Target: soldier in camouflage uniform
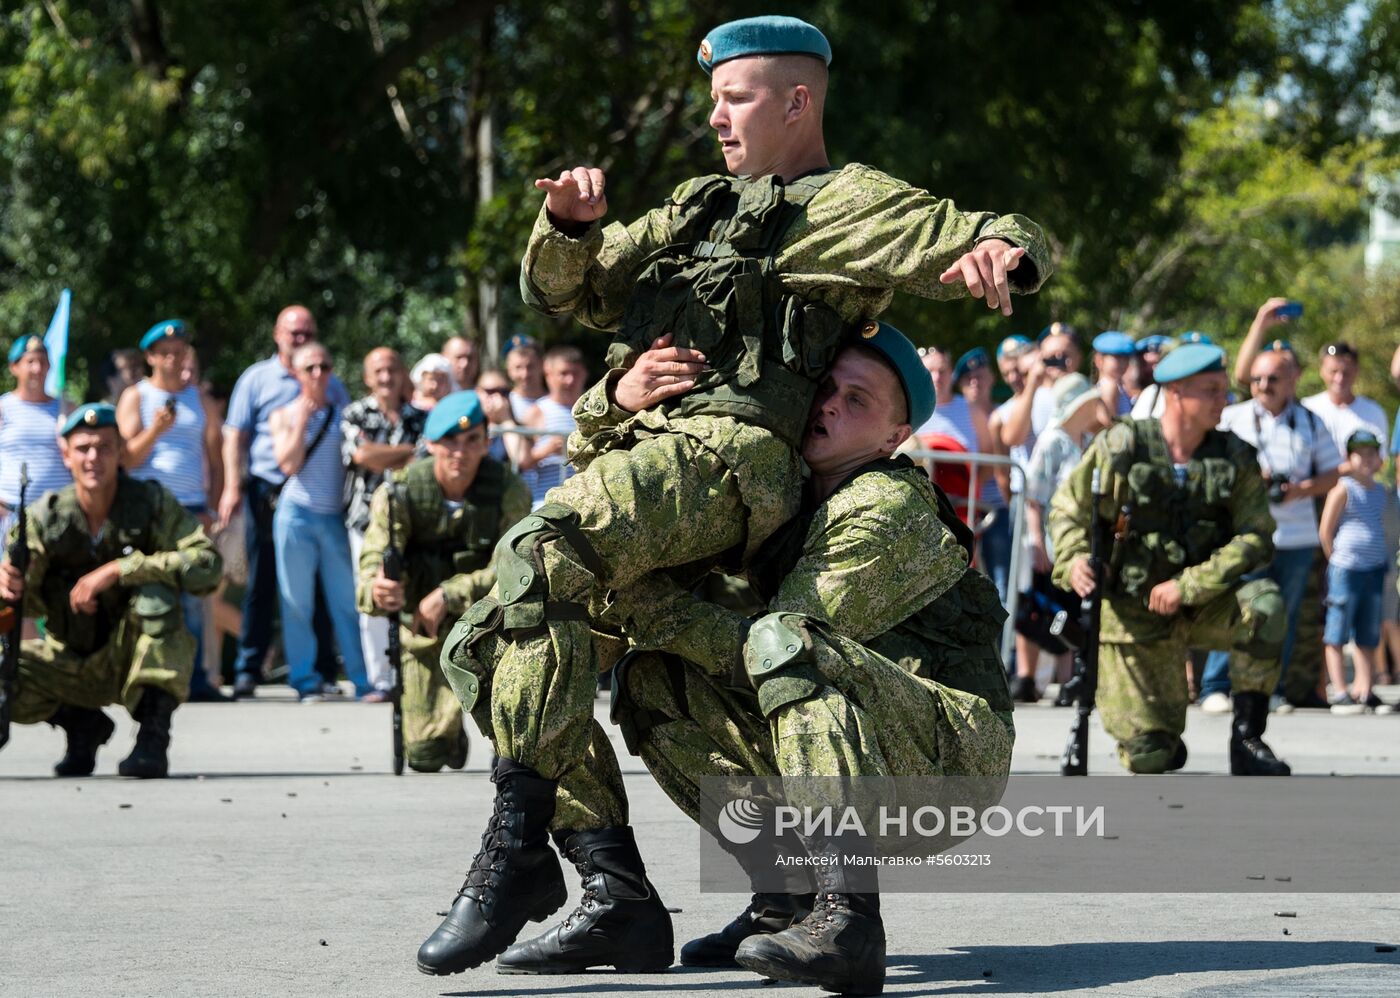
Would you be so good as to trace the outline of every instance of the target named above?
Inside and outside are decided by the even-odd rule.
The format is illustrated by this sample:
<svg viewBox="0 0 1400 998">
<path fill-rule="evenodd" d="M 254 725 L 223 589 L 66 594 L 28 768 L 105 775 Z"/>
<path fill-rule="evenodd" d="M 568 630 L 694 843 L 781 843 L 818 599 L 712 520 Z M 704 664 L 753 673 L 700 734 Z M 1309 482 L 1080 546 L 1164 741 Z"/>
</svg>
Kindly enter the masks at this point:
<svg viewBox="0 0 1400 998">
<path fill-rule="evenodd" d="M 489 445 L 485 415 L 474 391 L 461 391 L 442 398 L 429 415 L 424 430 L 430 455 L 393 474 L 374 494 L 359 564 L 357 603 L 363 613 L 397 616 L 401 634 L 405 762 L 419 772 L 436 772 L 444 766 L 460 770 L 467 759 L 467 739 L 461 709 L 438 664 L 446 632 L 441 627 L 489 592 L 496 578 L 492 555 L 499 536 L 529 512 L 531 499 L 528 487 L 515 473 L 487 456 Z M 403 579 L 397 582 L 385 578 L 381 567 L 390 538 L 388 489 L 394 489 L 394 539 L 403 557 Z M 489 731 L 489 719 L 482 717 L 482 728 Z"/>
<path fill-rule="evenodd" d="M 709 357 L 710 369 L 687 391 L 574 448 L 575 463 L 588 465 L 500 541 L 498 589 L 468 612 L 448 640 L 443 668 L 466 708 L 487 696 L 500 759 L 497 816 L 448 918 L 419 951 L 420 970 L 453 974 L 489 959 L 511 942 L 527 919 L 546 917 L 561 894 L 545 831 L 625 825 L 625 813 L 553 815 L 554 782 L 610 748 L 594 729 L 591 703 L 599 659 L 590 628 L 606 590 L 625 590 L 655 570 L 684 568 L 691 580 L 725 556 L 740 562 L 797 511 L 801 466 L 797 451 L 810 402 L 843 337 L 888 305 L 896 289 L 938 299 L 972 293 L 1010 315 L 1010 293 L 1036 291 L 1052 267 L 1041 230 L 1024 217 L 968 212 L 863 165 L 829 169 L 820 122 L 831 48 L 818 30 L 793 18 L 760 18 L 721 26 L 702 44 L 701 66 L 713 76 L 715 126 L 731 176 L 714 176 L 683 183 L 667 203 L 629 226 L 598 226 L 607 206 L 602 171 L 580 167 L 536 184 L 548 193 L 522 264 L 522 295 L 534 308 L 617 332 L 608 362 L 626 368 L 663 333 Z M 517 836 L 521 842 L 493 866 L 488 856 Z"/>
<path fill-rule="evenodd" d="M 972 536 L 920 468 L 889 455 L 933 409 L 933 389 L 914 346 L 891 326 L 870 322 L 862 339 L 840 352 L 814 407 L 802 454 L 813 473 L 798 516 L 778 531 L 750 565 L 750 578 L 767 605 L 757 621 L 693 596 L 669 579 L 617 596 L 609 613 L 621 619 L 635 647 L 655 650 L 625 657 L 614 672 L 613 712 L 628 742 L 679 807 L 712 830 L 716 808 L 704 799 L 703 778 L 741 775 L 804 777 L 977 776 L 999 789 L 1008 772 L 1013 738 L 1012 704 L 996 645 L 1005 615 L 990 580 L 967 567 Z M 875 894 L 840 882 L 825 886 L 813 912 L 813 894 L 760 892 L 729 926 L 683 947 L 682 963 L 699 966 L 736 966 L 736 951 L 750 935 L 781 933 L 740 955 L 766 974 L 845 988 L 873 986 L 883 975 L 883 936 Z M 606 879 L 589 904 L 541 937 L 512 946 L 497 961 L 508 972 L 563 973 L 637 954 L 658 917 L 637 899 L 611 897 Z M 647 357 L 610 385 L 617 402 L 614 419 L 652 400 L 628 383 L 649 383 Z M 699 374 L 687 351 L 670 350 L 661 355 Z M 560 794 L 587 797 L 569 774 L 560 782 Z M 832 961 L 818 972 L 811 950 L 793 946 L 800 939 Z M 595 814 L 610 807 L 590 801 Z"/>
<path fill-rule="evenodd" d="M 114 407 L 103 403 L 76 408 L 61 428 L 63 460 L 73 475 L 73 484 L 45 495 L 26 509 L 30 563 L 24 576 L 7 560 L 0 564 L 0 599 L 24 599 L 24 616 L 45 617 L 45 636 L 22 642 L 12 719 L 21 724 L 47 721 L 67 734 L 67 753 L 54 768 L 57 776 L 86 776 L 94 771 L 96 750 L 110 738 L 116 727 L 100 708 L 120 702 L 140 725 L 134 749 L 117 768 L 122 776 L 163 779 L 167 774 L 172 712 L 188 695 L 196 642 L 183 623 L 180 594 L 205 595 L 218 584 L 222 563 L 198 521 L 158 482 L 133 480 L 119 470 L 120 441 Z"/>
<path fill-rule="evenodd" d="M 1233 648 L 1230 667 L 1234 714 L 1230 744 L 1231 773 L 1239 775 L 1288 775 L 1289 769 L 1263 741 L 1269 696 L 1277 680 L 1286 621 L 1278 586 L 1270 580 L 1241 581 L 1272 558 L 1274 525 L 1254 449 L 1234 434 L 1215 430 L 1228 393 L 1224 351 L 1212 345 L 1187 345 L 1176 348 L 1159 362 L 1154 378 L 1164 388 L 1165 408 L 1161 419 L 1122 420 L 1099 436 L 1051 501 L 1050 527 L 1055 553 L 1054 584 L 1087 597 L 1095 591 L 1094 575 L 1089 567 L 1090 529 L 1113 532 L 1101 608 L 1097 703 L 1106 731 L 1116 739 L 1122 765 L 1135 773 L 1160 773 L 1184 766 L 1187 689 L 1182 666 L 1188 647 Z M 1100 473 L 1103 501 L 1096 506 L 1091 491 L 1093 473 Z"/>
</svg>

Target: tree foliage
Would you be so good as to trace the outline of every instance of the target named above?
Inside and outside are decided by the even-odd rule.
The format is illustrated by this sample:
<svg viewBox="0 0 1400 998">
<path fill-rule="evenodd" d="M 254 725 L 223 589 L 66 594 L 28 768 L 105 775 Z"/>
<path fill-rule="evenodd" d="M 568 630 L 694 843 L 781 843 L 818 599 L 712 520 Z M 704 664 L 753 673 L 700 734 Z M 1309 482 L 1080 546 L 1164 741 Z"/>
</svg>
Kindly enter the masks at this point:
<svg viewBox="0 0 1400 998">
<path fill-rule="evenodd" d="M 251 0 L 229 5 L 180 0 L 39 0 L 0 13 L 0 337 L 41 329 L 62 286 L 75 290 L 74 348 L 87 366 L 168 314 L 193 320 L 206 365 L 225 382 L 268 347 L 272 315 L 290 300 L 312 306 L 347 375 L 368 346 L 388 341 L 415 355 L 498 309 L 502 328 L 578 340 L 587 332 L 522 310 L 515 291 L 520 254 L 541 200 L 530 181 L 582 161 L 607 168 L 613 218 L 632 218 L 689 176 L 723 168 L 707 127 L 708 82 L 694 64 L 695 44 L 712 23 L 757 11 L 753 3 L 607 0 L 585 5 L 477 0 Z M 857 5 L 823 0 L 762 5 L 822 24 L 836 51 L 827 131 L 834 161 L 863 160 L 969 207 L 1028 213 L 1052 233 L 1060 273 L 1009 321 L 971 303 L 949 306 L 898 298 L 891 317 L 918 339 L 961 348 L 1063 317 L 1083 327 L 1242 329 L 1261 297 L 1277 292 L 1309 296 L 1308 322 L 1375 338 L 1357 316 L 1381 321 L 1393 290 L 1361 276 L 1354 244 L 1363 230 L 1368 180 L 1394 169 L 1392 139 L 1377 128 L 1369 109 L 1393 89 L 1400 58 L 1400 0 L 1181 0 L 1177 3 L 898 0 Z"/>
</svg>

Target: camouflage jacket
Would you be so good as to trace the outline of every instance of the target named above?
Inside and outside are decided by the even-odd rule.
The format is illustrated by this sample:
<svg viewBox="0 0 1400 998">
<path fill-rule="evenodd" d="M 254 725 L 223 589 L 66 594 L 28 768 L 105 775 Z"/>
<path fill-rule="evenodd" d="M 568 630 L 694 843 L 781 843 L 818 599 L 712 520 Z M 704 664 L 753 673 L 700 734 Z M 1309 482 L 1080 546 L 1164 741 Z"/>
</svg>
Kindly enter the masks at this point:
<svg viewBox="0 0 1400 998">
<path fill-rule="evenodd" d="M 1159 421 L 1123 419 L 1099 435 L 1050 501 L 1049 528 L 1055 554 L 1053 582 L 1068 591 L 1071 564 L 1076 558 L 1089 555 L 1091 528 L 1115 534 L 1122 519 L 1123 539 L 1107 538 L 1108 570 L 1101 616 L 1100 639 L 1110 641 L 1139 641 L 1159 639 L 1172 631 L 1178 618 L 1239 586 L 1245 575 L 1268 565 L 1273 555 L 1272 535 L 1275 526 L 1253 448 L 1233 434 L 1211 429 L 1186 466 L 1184 483 L 1177 480 L 1162 443 Z M 1153 585 L 1174 578 L 1181 591 L 1183 610 L 1170 618 L 1147 610 L 1147 598 Z M 1096 510 L 1092 496 L 1092 475 L 1098 468 L 1103 499 Z"/>
<path fill-rule="evenodd" d="M 851 164 L 843 168 L 808 205 L 804 215 L 788 231 L 775 261 L 781 281 L 794 293 L 825 302 L 851 323 L 877 316 L 887 308 L 896 289 L 935 300 L 966 296 L 963 284 L 940 284 L 939 274 L 980 241 L 997 238 L 1027 249 L 1027 256 L 1010 276 L 1014 291 L 1034 293 L 1054 270 L 1046 239 L 1037 224 L 1022 216 L 959 211 L 951 200 L 938 198 L 865 165 Z M 646 258 L 670 243 L 676 207 L 714 177 L 700 177 L 680 185 L 666 204 L 630 224 L 590 225 L 575 239 L 557 229 L 542 206 L 522 263 L 521 292 L 526 303 L 548 314 L 572 314 L 578 321 L 598 329 L 616 329 Z"/>
<path fill-rule="evenodd" d="M 826 623 L 834 632 L 866 645 L 914 674 L 983 696 L 1009 723 L 1011 704 L 995 643 L 1005 616 L 990 580 L 968 567 L 968 552 L 940 514 L 939 495 L 923 471 L 902 459 L 877 462 L 856 474 L 820 504 L 811 504 L 765 546 L 749 575 L 770 612 L 800 613 Z M 664 581 L 640 595 L 619 597 L 628 636 L 639 647 L 664 649 L 693 661 L 712 674 L 725 677 L 735 674 L 750 623 L 742 614 L 697 599 L 673 583 Z M 945 516 L 956 518 L 949 505 Z"/>
<path fill-rule="evenodd" d="M 223 562 L 197 519 L 180 505 L 172 493 L 154 481 L 133 479 L 120 472 L 112 508 L 99 534 L 93 537 L 73 485 L 48 493 L 27 507 L 29 564 L 26 575 L 25 616 L 44 617 L 48 631 L 81 655 L 99 648 L 139 587 L 152 584 L 199 596 L 213 591 L 220 579 Z M 115 559 L 119 567 L 119 582 L 99 596 L 97 614 L 74 613 L 68 605 L 68 593 L 82 576 Z"/>
<path fill-rule="evenodd" d="M 494 545 L 501 534 L 531 511 L 530 489 L 514 472 L 487 457 L 461 505 L 451 509 L 432 473 L 434 459 L 429 456 L 391 474 L 395 492 L 394 540 L 405 554 L 405 615 L 411 616 L 418 603 L 437 586 L 442 586 L 449 618 L 461 616 L 471 604 L 487 594 L 495 583 Z M 380 569 L 389 539 L 389 507 L 386 482 L 374 492 L 358 568 L 357 605 L 361 612 L 383 616 L 389 615 L 373 603 L 371 586 Z M 488 474 L 498 482 L 490 497 L 480 488 Z M 427 566 L 431 569 L 426 576 L 417 569 Z"/>
</svg>

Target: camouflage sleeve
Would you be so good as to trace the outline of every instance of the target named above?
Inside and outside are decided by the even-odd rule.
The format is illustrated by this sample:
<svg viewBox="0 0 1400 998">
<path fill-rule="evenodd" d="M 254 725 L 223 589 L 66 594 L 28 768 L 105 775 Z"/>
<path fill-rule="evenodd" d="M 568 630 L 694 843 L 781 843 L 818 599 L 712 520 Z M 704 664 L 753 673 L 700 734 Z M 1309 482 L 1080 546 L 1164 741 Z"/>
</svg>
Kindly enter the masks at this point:
<svg viewBox="0 0 1400 998">
<path fill-rule="evenodd" d="M 389 545 L 389 506 L 386 482 L 375 490 L 370 503 L 370 519 L 365 531 L 357 569 L 356 601 L 357 609 L 362 613 L 378 616 L 390 616 L 389 612 L 377 607 L 373 601 L 371 587 L 383 563 L 385 552 Z M 406 541 L 409 524 L 401 504 L 396 496 L 395 511 L 394 536 L 401 550 Z"/>
<path fill-rule="evenodd" d="M 1038 225 L 1024 216 L 960 211 L 951 199 L 939 198 L 868 167 L 850 166 L 834 179 L 808 205 L 806 222 L 800 223 L 777 260 L 785 279 L 801 291 L 805 285 L 849 284 L 902 290 L 930 299 L 953 299 L 967 295 L 963 283 L 941 284 L 938 276 L 979 242 L 999 237 L 1027 252 L 1009 278 L 1012 290 L 1026 295 L 1037 290 L 1054 271 L 1047 239 Z"/>
<path fill-rule="evenodd" d="M 595 455 L 609 449 L 611 445 L 602 445 L 601 438 L 614 434 L 622 423 L 631 418 L 634 414 L 617 406 L 612 399 L 617 382 L 626 371 L 621 368 L 614 368 L 584 393 L 574 405 L 573 414 L 577 428 L 568 438 L 567 455 L 569 460 L 579 472 L 585 470 Z"/>
<path fill-rule="evenodd" d="M 939 521 L 933 508 L 888 492 L 888 478 L 867 474 L 841 490 L 815 518 L 800 560 L 784 579 L 770 605 L 771 611 L 799 613 L 825 621 L 838 633 L 862 643 L 878 636 L 943 594 L 961 577 L 967 566 L 966 554 L 952 533 Z"/>
<path fill-rule="evenodd" d="M 1095 517 L 1092 498 L 1092 475 L 1096 466 L 1105 475 L 1110 474 L 1109 437 L 1120 432 L 1120 426 L 1115 426 L 1097 436 L 1069 476 L 1055 491 L 1050 500 L 1048 528 L 1054 554 L 1052 581 L 1063 590 L 1070 591 L 1070 566 L 1076 558 L 1090 555 L 1089 532 Z M 1112 483 L 1100 481 L 1105 492 L 1112 493 Z"/>
<path fill-rule="evenodd" d="M 676 209 L 696 181 L 679 186 L 670 201 L 627 226 L 615 222 L 602 229 L 596 222 L 572 236 L 557 228 L 542 205 L 522 261 L 520 287 L 523 300 L 533 308 L 547 315 L 572 314 L 577 321 L 597 329 L 615 329 L 633 291 L 636 272 L 651 253 L 669 242 Z"/>
<path fill-rule="evenodd" d="M 1183 604 L 1189 606 L 1201 605 L 1226 592 L 1248 573 L 1268 565 L 1275 553 L 1272 538 L 1276 525 L 1269 511 L 1265 482 L 1262 476 L 1253 472 L 1253 460 L 1251 456 L 1250 466 L 1237 475 L 1231 495 L 1231 509 L 1233 536 L 1206 561 L 1183 570 L 1177 578 Z"/>
<path fill-rule="evenodd" d="M 156 551 L 149 553 L 136 551 L 118 560 L 120 585 L 131 587 L 152 583 L 169 585 L 180 592 L 195 595 L 205 595 L 217 588 L 222 573 L 222 560 L 197 518 L 182 507 L 171 493 L 161 488 L 155 509 L 151 535 Z"/>
<path fill-rule="evenodd" d="M 483 568 L 455 575 L 441 583 L 448 614 L 456 617 L 461 616 L 475 602 L 488 594 L 496 582 L 496 569 L 494 553 L 491 562 Z M 517 475 L 507 471 L 505 488 L 502 496 L 499 529 L 502 534 L 530 513 L 532 498 L 528 485 Z"/>
</svg>

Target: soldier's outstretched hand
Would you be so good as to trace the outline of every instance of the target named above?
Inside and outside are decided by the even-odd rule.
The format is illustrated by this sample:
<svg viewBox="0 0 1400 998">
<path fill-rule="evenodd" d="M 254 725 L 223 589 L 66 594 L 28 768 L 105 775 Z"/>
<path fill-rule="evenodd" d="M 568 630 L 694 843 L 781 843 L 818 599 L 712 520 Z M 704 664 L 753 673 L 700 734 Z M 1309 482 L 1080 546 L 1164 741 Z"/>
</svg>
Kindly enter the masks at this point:
<svg viewBox="0 0 1400 998">
<path fill-rule="evenodd" d="M 962 256 L 940 275 L 940 282 L 944 284 L 964 283 L 972 297 L 983 299 L 989 309 L 1000 309 L 1003 315 L 1010 316 L 1012 312 L 1008 273 L 1016 268 L 1025 253 L 1025 248 L 1013 246 L 1002 239 L 987 239 Z"/>
<path fill-rule="evenodd" d="M 546 192 L 546 206 L 550 214 L 559 220 L 583 223 L 589 223 L 604 216 L 607 212 L 606 183 L 603 171 L 597 168 L 577 167 L 562 172 L 557 179 L 542 178 L 535 181 L 535 187 Z"/>
</svg>

